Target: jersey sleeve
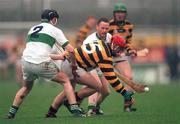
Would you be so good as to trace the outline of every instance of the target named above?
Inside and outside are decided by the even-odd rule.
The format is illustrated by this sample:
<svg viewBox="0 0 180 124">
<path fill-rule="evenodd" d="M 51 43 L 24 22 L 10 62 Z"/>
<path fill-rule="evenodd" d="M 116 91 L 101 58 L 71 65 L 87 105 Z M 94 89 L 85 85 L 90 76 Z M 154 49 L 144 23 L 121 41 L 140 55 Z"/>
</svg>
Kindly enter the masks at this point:
<svg viewBox="0 0 180 124">
<path fill-rule="evenodd" d="M 61 30 L 56 28 L 56 33 L 55 34 L 56 40 L 58 43 L 59 44 L 64 48 L 65 46 L 69 44 L 69 42 L 62 31 Z"/>
<path fill-rule="evenodd" d="M 111 59 L 109 60 L 105 60 L 102 62 L 98 63 L 98 66 L 102 72 L 104 76 L 107 80 L 109 84 L 113 87 L 116 92 L 121 93 L 122 93 L 123 89 L 124 91 L 124 87 L 123 85 L 120 81 L 116 75 L 114 71 L 113 64 L 112 60 Z"/>
</svg>

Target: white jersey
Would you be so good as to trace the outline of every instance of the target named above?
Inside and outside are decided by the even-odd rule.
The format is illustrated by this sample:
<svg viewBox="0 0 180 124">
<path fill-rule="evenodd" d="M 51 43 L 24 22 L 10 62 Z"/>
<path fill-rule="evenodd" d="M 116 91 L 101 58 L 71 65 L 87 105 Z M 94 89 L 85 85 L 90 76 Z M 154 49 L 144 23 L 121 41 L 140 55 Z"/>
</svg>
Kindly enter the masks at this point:
<svg viewBox="0 0 180 124">
<path fill-rule="evenodd" d="M 99 36 L 98 37 L 97 32 L 95 32 L 91 34 L 83 41 L 83 45 L 90 43 L 97 42 L 95 41 L 101 40 Z M 99 67 L 98 68 L 91 70 L 90 73 L 92 74 L 96 73 L 100 76 L 102 76 L 103 75 Z M 103 42 L 108 43 L 112 42 L 111 41 L 112 35 L 109 33 L 107 33 L 105 41 L 104 39 Z"/>
<path fill-rule="evenodd" d="M 25 50 L 24 50 L 22 58 L 26 61 L 29 62 L 36 64 L 39 64 L 46 61 L 50 60 L 49 54 L 52 52 L 52 48 L 56 42 L 57 43 L 62 47 L 65 47 L 68 43 L 68 42 L 67 38 L 66 38 L 61 30 L 51 24 L 47 23 L 41 23 L 41 24 L 34 26 L 29 30 L 27 38 L 27 42 Z"/>
<path fill-rule="evenodd" d="M 91 34 L 83 41 L 83 45 L 86 44 L 91 43 L 98 40 L 101 40 L 98 36 L 96 32 L 95 32 Z M 106 38 L 104 42 L 106 43 L 110 43 L 111 41 L 112 35 L 109 33 L 107 33 Z"/>
</svg>

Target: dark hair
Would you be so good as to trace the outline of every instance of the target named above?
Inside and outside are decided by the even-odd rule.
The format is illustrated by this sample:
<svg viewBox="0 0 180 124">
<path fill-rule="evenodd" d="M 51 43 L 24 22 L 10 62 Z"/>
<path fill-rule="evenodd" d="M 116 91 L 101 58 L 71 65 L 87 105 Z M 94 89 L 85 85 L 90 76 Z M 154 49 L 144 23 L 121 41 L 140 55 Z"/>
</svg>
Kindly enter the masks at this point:
<svg viewBox="0 0 180 124">
<path fill-rule="evenodd" d="M 99 18 L 97 22 L 97 26 L 98 25 L 102 22 L 110 23 L 108 22 L 110 21 L 106 18 Z"/>
<path fill-rule="evenodd" d="M 50 9 L 46 9 L 42 12 L 41 16 L 41 20 L 45 21 L 49 21 L 54 18 L 54 17 L 59 18 L 59 15 L 56 10 Z"/>
</svg>

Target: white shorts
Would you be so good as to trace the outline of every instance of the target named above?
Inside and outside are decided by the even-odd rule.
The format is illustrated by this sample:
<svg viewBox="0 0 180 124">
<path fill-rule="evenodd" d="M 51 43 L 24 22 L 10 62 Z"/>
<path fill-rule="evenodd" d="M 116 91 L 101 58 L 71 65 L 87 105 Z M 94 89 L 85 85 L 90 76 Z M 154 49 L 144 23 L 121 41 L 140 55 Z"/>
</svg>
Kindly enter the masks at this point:
<svg viewBox="0 0 180 124">
<path fill-rule="evenodd" d="M 103 74 L 99 67 L 96 68 L 90 71 L 91 74 L 96 73 L 97 73 L 100 78 Z"/>
<path fill-rule="evenodd" d="M 71 65 L 68 61 L 68 60 L 63 61 L 61 60 L 57 60 L 55 61 L 54 61 L 57 66 L 59 70 L 65 73 L 66 73 L 69 78 L 69 79 L 73 79 L 73 77 Z M 82 74 L 86 72 L 85 70 L 79 67 L 78 67 L 76 71 L 79 76 L 80 76 L 84 75 Z"/>
<path fill-rule="evenodd" d="M 29 81 L 33 81 L 37 79 L 38 77 L 47 78 L 45 79 L 50 79 L 54 78 L 59 71 L 59 70 L 54 62 L 51 60 L 38 64 L 31 63 L 26 61 L 23 59 L 20 61 L 22 62 L 23 78 L 24 80 Z"/>
</svg>

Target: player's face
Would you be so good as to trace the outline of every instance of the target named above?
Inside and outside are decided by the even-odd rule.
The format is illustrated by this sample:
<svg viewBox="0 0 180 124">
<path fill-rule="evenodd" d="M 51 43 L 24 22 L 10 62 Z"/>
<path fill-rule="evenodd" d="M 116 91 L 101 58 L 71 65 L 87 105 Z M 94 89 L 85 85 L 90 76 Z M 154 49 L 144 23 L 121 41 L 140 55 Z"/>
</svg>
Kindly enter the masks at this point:
<svg viewBox="0 0 180 124">
<path fill-rule="evenodd" d="M 109 23 L 105 22 L 100 22 L 96 27 L 97 32 L 100 37 L 105 38 L 107 33 L 108 33 L 109 27 Z"/>
<path fill-rule="evenodd" d="M 118 21 L 124 21 L 126 18 L 126 12 L 115 12 L 114 15 L 115 20 Z"/>
</svg>

